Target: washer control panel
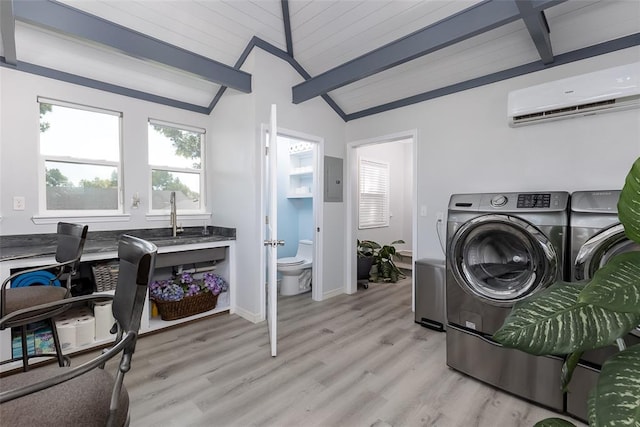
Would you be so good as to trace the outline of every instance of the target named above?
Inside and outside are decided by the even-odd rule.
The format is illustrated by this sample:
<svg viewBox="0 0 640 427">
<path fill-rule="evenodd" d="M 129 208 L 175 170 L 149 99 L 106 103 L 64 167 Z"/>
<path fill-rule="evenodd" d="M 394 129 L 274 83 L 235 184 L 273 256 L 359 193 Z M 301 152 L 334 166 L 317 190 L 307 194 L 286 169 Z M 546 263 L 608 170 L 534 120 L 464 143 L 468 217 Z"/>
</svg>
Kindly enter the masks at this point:
<svg viewBox="0 0 640 427">
<path fill-rule="evenodd" d="M 519 194 L 517 202 L 517 208 L 549 208 L 551 205 L 551 193 L 529 193 L 527 194 Z"/>
</svg>

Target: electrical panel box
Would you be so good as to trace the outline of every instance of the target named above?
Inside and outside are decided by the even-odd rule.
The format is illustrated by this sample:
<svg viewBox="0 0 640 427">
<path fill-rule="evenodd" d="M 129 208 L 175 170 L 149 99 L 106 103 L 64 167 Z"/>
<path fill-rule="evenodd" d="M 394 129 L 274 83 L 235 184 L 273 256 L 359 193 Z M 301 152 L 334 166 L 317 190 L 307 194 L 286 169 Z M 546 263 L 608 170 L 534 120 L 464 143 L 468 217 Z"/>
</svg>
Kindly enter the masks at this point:
<svg viewBox="0 0 640 427">
<path fill-rule="evenodd" d="M 343 202 L 343 159 L 329 156 L 324 156 L 324 202 Z"/>
</svg>

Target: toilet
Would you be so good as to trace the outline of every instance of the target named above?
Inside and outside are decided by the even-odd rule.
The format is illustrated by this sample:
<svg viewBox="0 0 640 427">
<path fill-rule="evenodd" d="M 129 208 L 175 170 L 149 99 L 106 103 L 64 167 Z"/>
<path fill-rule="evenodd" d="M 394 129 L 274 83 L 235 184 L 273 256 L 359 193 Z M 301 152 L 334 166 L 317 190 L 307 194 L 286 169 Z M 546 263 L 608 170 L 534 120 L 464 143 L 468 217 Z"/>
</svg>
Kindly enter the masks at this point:
<svg viewBox="0 0 640 427">
<path fill-rule="evenodd" d="M 295 257 L 278 258 L 277 263 L 277 269 L 282 275 L 280 283 L 280 294 L 284 296 L 294 295 L 309 291 L 311 288 L 311 275 L 313 247 L 313 242 L 309 240 L 300 240 L 298 246 L 297 252 Z"/>
</svg>

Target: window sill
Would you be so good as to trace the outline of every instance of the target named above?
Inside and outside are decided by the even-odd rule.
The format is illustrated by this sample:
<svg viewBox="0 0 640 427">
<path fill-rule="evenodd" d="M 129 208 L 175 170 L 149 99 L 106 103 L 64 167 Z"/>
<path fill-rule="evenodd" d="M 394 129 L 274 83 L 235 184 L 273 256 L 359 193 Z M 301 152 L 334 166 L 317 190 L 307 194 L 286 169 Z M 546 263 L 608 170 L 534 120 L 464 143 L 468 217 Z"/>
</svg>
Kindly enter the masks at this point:
<svg viewBox="0 0 640 427">
<path fill-rule="evenodd" d="M 130 220 L 130 214 L 108 214 L 106 215 L 71 215 L 67 216 L 63 215 L 50 215 L 42 216 L 44 215 L 33 216 L 32 219 L 33 223 L 38 225 L 45 224 L 55 224 L 61 221 L 68 221 L 82 223 L 118 222 L 125 222 Z"/>
</svg>

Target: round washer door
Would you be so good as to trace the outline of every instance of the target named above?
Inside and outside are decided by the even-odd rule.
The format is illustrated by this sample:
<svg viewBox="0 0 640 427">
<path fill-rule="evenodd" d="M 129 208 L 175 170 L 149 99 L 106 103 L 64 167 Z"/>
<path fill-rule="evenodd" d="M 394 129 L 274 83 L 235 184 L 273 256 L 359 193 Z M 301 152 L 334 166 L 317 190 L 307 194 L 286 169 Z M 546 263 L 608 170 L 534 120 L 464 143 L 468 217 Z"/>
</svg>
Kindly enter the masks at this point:
<svg viewBox="0 0 640 427">
<path fill-rule="evenodd" d="M 640 251 L 640 245 L 627 238 L 624 232 L 624 228 L 622 224 L 618 224 L 605 229 L 592 237 L 581 247 L 576 257 L 574 265 L 574 272 L 577 280 L 587 280 L 591 279 L 597 270 L 607 264 L 610 259 L 615 256 L 622 253 L 634 251 Z"/>
<path fill-rule="evenodd" d="M 556 250 L 544 234 L 534 226 L 522 219 L 513 216 L 489 214 L 477 217 L 463 224 L 452 237 L 448 254 L 453 275 L 462 288 L 473 295 L 494 305 L 509 306 L 542 288 L 546 287 L 555 281 L 558 268 L 558 261 Z"/>
</svg>

